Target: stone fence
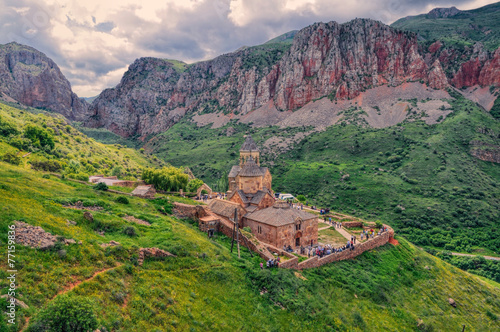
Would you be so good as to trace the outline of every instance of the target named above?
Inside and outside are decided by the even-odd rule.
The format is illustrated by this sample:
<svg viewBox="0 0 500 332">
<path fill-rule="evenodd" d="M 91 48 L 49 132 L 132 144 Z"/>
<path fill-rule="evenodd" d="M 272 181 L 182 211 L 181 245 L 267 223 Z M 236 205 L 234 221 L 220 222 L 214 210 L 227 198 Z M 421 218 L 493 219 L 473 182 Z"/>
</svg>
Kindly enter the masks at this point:
<svg viewBox="0 0 500 332">
<path fill-rule="evenodd" d="M 350 221 L 346 222 L 342 222 L 342 226 L 346 228 L 350 228 L 363 227 L 363 223 L 360 221 Z"/>
<path fill-rule="evenodd" d="M 298 263 L 298 257 L 287 252 L 267 244 L 264 244 L 251 235 L 244 235 L 242 231 L 240 234 L 240 245 L 247 246 L 264 260 L 275 259 L 273 253 L 290 258 L 284 261 L 279 264 L 279 268 L 300 269 L 315 268 L 332 262 L 350 259 L 354 258 L 362 254 L 362 253 L 387 244 L 394 235 L 393 229 L 386 225 L 382 225 L 389 230 L 362 243 L 355 244 L 355 250 L 345 250 L 339 253 L 333 253 L 320 258 L 317 256 L 312 257 L 302 262 Z M 219 220 L 217 230 L 232 239 L 233 233 L 233 222 L 225 218 L 215 214 L 206 206 L 197 205 L 197 206 L 174 202 L 174 214 L 179 218 L 190 218 L 196 220 L 200 223 L 200 229 L 203 229 L 200 219 L 207 216 L 212 216 Z M 350 226 L 354 228 L 359 226 Z"/>
</svg>

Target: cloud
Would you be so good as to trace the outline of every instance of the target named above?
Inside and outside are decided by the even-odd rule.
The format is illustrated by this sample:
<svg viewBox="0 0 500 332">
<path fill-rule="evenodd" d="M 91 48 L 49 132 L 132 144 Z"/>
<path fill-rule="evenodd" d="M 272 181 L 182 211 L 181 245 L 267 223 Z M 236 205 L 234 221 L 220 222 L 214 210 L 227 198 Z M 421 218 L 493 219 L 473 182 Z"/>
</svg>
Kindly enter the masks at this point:
<svg viewBox="0 0 500 332">
<path fill-rule="evenodd" d="M 476 8 L 494 2 L 486 0 L 460 0 L 456 1 L 438 0 L 364 0 L 195 0 L 175 0 L 139 2 L 135 0 L 88 0 L 81 2 L 70 0 L 1 0 L 2 4 L 0 18 L 0 44 L 14 41 L 31 46 L 43 52 L 57 63 L 77 94 L 88 97 L 96 95 L 106 88 L 116 85 L 127 68 L 136 58 L 147 56 L 175 59 L 191 62 L 209 59 L 221 54 L 233 51 L 241 47 L 259 44 L 288 31 L 302 28 L 315 22 L 332 21 L 345 22 L 357 17 L 367 17 L 390 23 L 401 17 L 427 12 L 434 7 L 456 6 L 460 9 Z"/>
</svg>

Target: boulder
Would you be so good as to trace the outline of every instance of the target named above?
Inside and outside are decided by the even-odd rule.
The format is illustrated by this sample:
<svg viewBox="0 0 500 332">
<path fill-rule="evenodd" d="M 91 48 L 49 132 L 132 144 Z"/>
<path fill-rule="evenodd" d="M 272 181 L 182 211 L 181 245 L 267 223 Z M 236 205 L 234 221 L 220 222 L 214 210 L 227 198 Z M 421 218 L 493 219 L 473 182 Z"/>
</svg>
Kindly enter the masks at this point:
<svg viewBox="0 0 500 332">
<path fill-rule="evenodd" d="M 450 305 L 456 308 L 457 305 L 455 301 L 451 298 L 449 298 L 448 301 Z"/>
<path fill-rule="evenodd" d="M 86 220 L 90 222 L 93 222 L 94 218 L 92 214 L 90 212 L 86 211 L 85 211 L 83 215 Z"/>
</svg>

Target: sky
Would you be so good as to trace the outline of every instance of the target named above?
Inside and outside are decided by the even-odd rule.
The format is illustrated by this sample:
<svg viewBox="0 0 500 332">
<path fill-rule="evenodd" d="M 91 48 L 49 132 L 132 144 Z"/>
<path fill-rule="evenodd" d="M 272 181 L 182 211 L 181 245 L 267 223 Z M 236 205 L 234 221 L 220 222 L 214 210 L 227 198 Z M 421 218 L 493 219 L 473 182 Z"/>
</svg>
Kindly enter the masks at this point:
<svg viewBox="0 0 500 332">
<path fill-rule="evenodd" d="M 148 56 L 180 60 L 188 63 L 211 59 L 219 55 L 233 51 L 243 46 L 257 45 L 289 31 L 303 28 L 313 23 L 335 21 L 342 23 L 355 18 L 371 18 L 389 24 L 402 17 L 425 13 L 436 7 L 456 7 L 462 10 L 476 8 L 495 2 L 486 0 L 461 0 L 457 1 L 437 0 L 236 0 L 83 0 L 0 0 L 0 45 L 13 41 L 34 47 L 54 60 L 71 84 L 74 91 L 81 97 L 97 96 L 103 89 L 116 86 L 129 65 L 137 58 Z"/>
</svg>

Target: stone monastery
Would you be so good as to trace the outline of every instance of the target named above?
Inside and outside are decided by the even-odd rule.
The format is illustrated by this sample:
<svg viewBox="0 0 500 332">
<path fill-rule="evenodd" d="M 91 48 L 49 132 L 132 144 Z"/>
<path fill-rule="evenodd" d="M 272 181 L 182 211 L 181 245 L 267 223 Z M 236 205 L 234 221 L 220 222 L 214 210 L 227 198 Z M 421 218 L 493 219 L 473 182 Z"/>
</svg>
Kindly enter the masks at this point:
<svg viewBox="0 0 500 332">
<path fill-rule="evenodd" d="M 275 200 L 272 188 L 272 178 L 268 168 L 260 166 L 260 152 L 254 140 L 249 134 L 240 150 L 240 164 L 233 166 L 228 176 L 229 188 L 227 195 L 228 200 L 213 199 L 209 205 L 210 210 L 219 217 L 232 220 L 236 209 L 238 213 L 238 219 L 239 227 L 249 227 L 257 239 L 278 248 L 285 246 L 297 247 L 317 244 L 318 236 L 318 220 L 316 215 L 292 208 L 287 202 Z"/>
</svg>

